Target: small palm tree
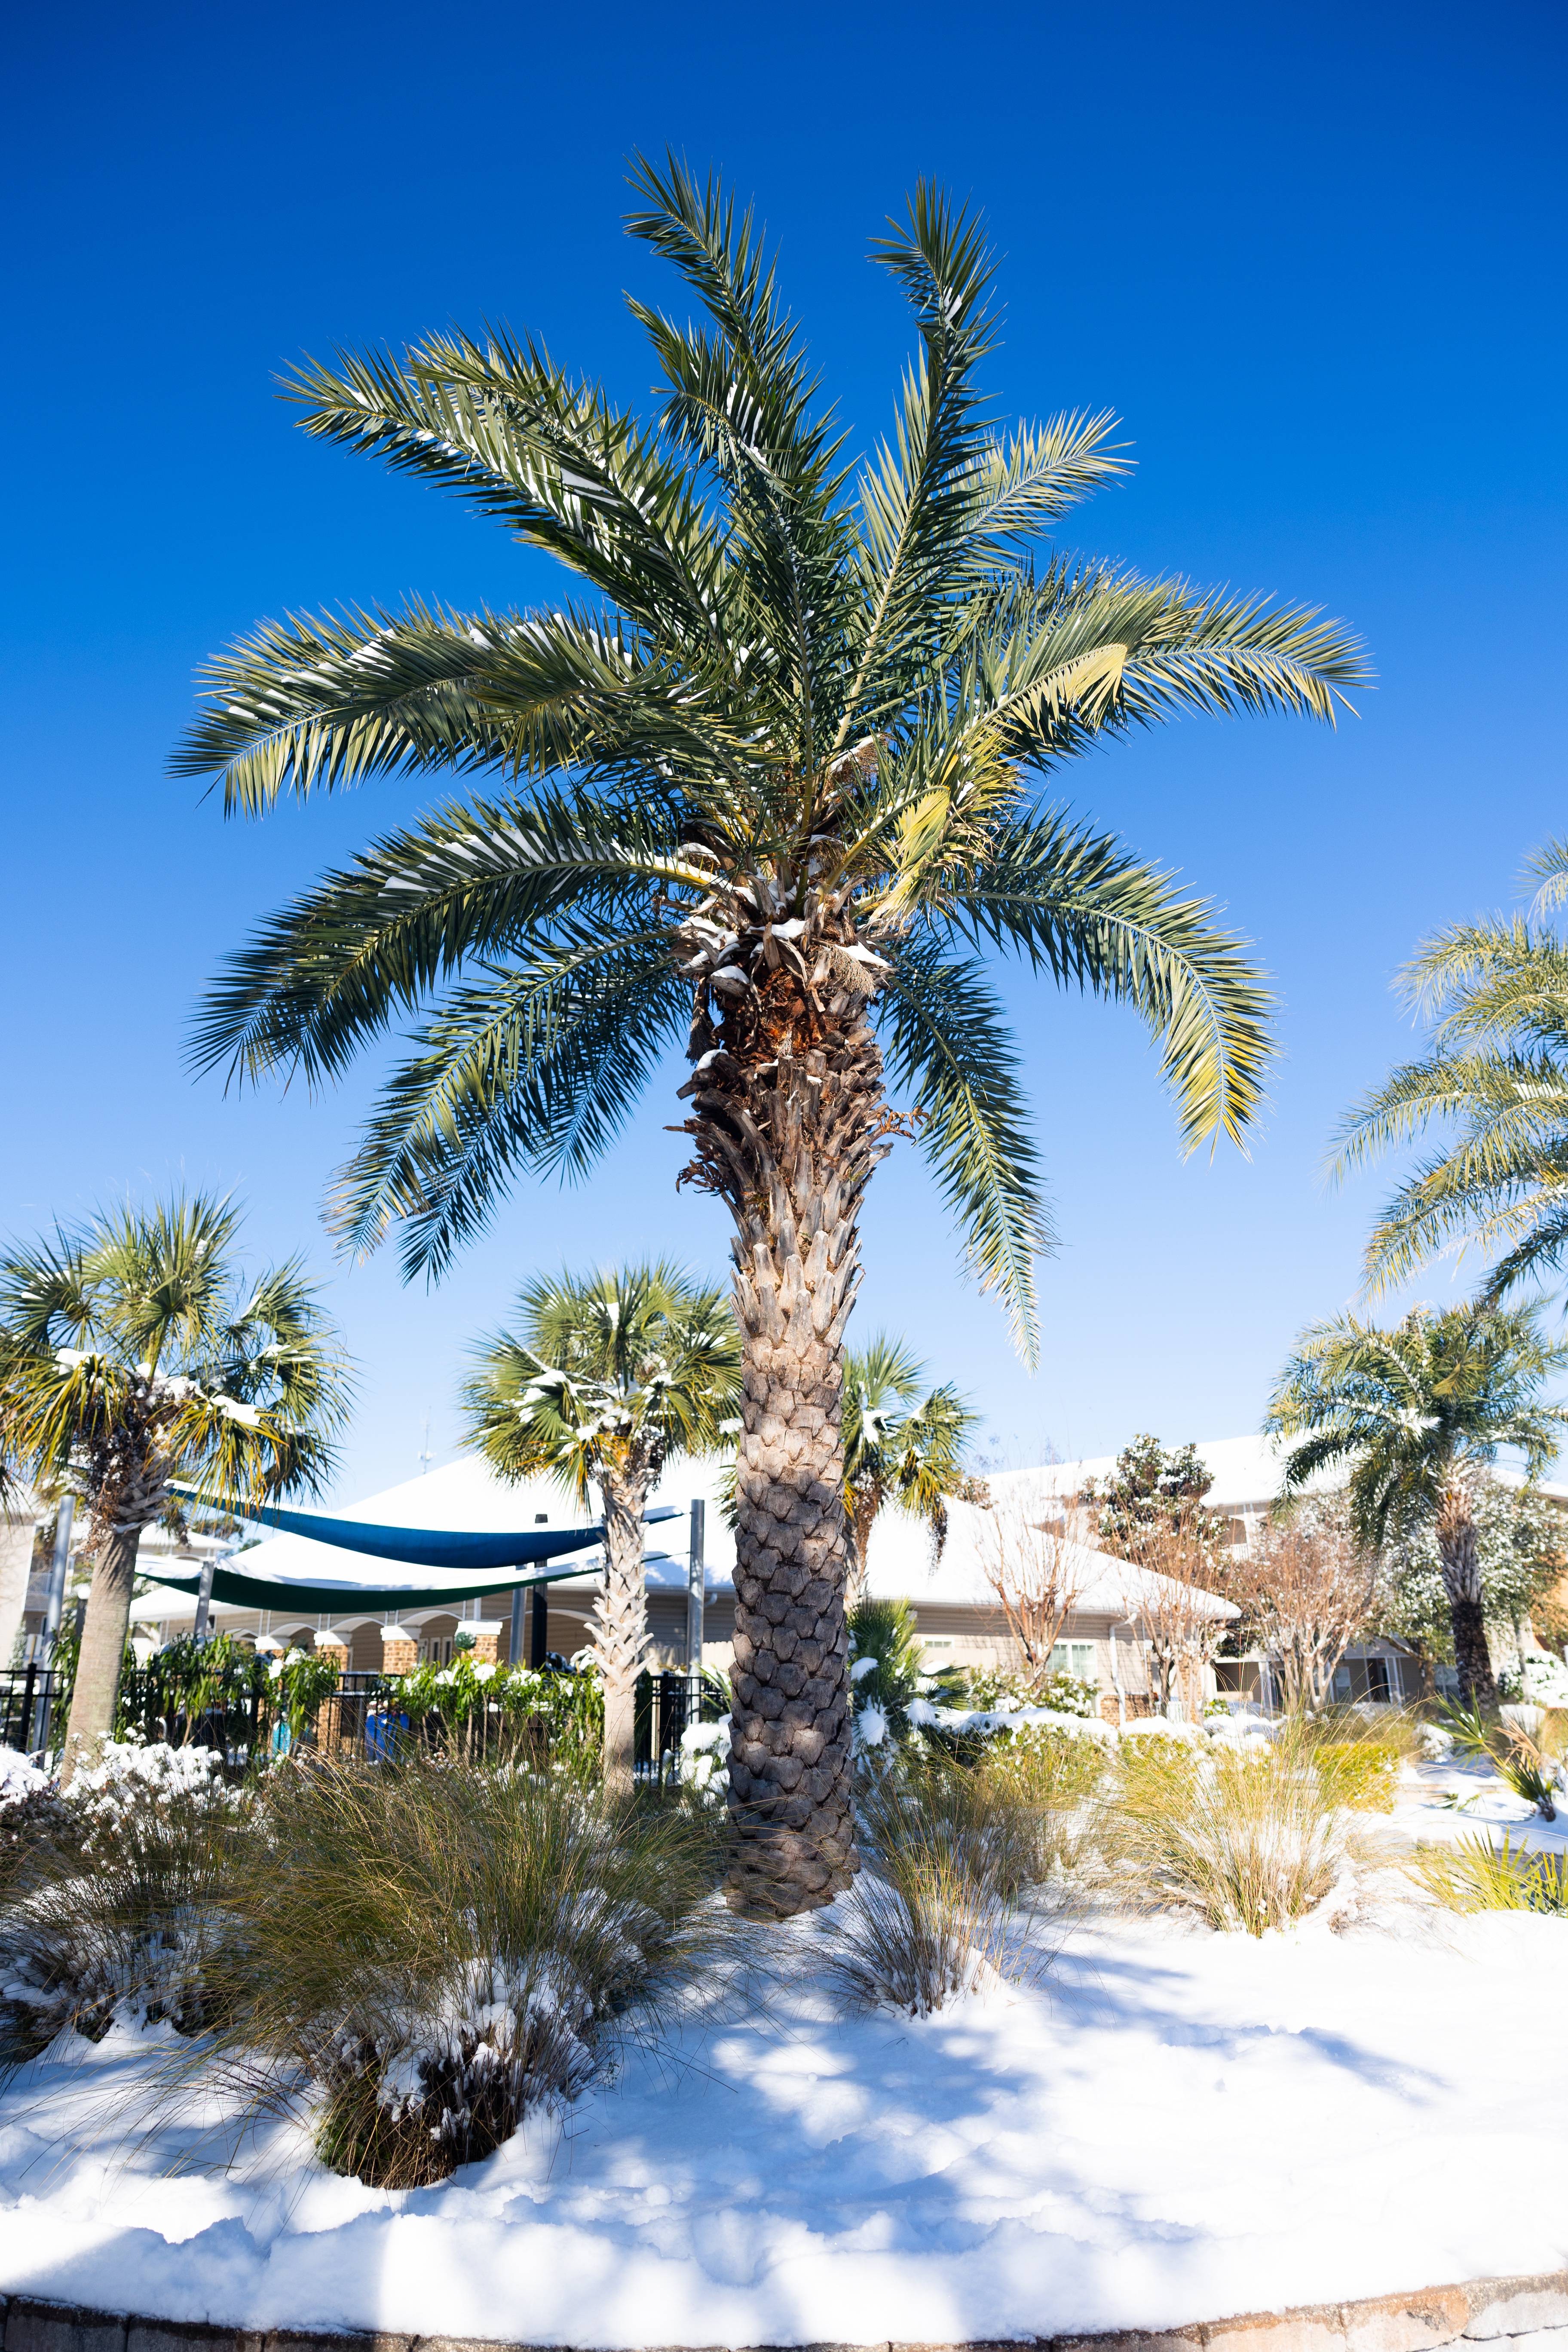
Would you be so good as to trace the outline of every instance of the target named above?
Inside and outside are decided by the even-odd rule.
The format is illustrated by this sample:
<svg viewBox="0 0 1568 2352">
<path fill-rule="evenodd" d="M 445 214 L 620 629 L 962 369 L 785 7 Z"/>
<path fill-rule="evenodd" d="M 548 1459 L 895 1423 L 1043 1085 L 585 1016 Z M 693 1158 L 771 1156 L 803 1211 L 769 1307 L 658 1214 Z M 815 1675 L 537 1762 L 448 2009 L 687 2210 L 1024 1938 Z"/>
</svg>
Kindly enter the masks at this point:
<svg viewBox="0 0 1568 2352">
<path fill-rule="evenodd" d="M 864 1591 L 871 1529 L 885 1503 L 891 1501 L 925 1522 L 932 1529 L 939 1556 L 947 1530 L 946 1501 L 964 1487 L 963 1451 L 978 1424 L 978 1417 L 951 1383 L 922 1393 L 927 1370 L 903 1341 L 879 1333 L 861 1349 L 850 1350 L 845 1360 L 843 1397 L 844 1492 L 849 1538 L 848 1598 L 853 1601 Z"/>
<path fill-rule="evenodd" d="M 1274 1394 L 1266 1428 L 1302 1441 L 1287 1459 L 1286 1490 L 1299 1490 L 1314 1473 L 1331 1465 L 1349 1464 L 1352 1520 L 1359 1539 L 1373 1549 L 1429 1525 L 1435 1536 L 1451 1620 L 1456 1661 L 1465 1704 L 1494 1709 L 1498 1702 L 1483 1616 L 1476 1515 L 1479 1484 L 1502 1447 L 1521 1451 L 1532 1478 L 1552 1462 L 1568 1423 L 1568 1408 L 1541 1402 L 1542 1384 L 1568 1364 L 1568 1349 L 1543 1341 L 1533 1312 L 1464 1305 L 1441 1313 L 1418 1306 L 1392 1329 L 1380 1329 L 1345 1316 L 1305 1332 Z"/>
<path fill-rule="evenodd" d="M 593 1644 L 605 1683 L 605 1780 L 614 1790 L 630 1789 L 634 1766 L 636 1681 L 647 1647 L 642 1523 L 648 1496 L 670 1457 L 713 1453 L 732 1438 L 740 1393 L 741 1339 L 721 1293 L 692 1282 L 678 1268 L 662 1264 L 533 1280 L 518 1297 L 519 1328 L 486 1340 L 463 1393 L 470 1439 L 502 1475 L 513 1478 L 548 1474 L 567 1482 L 584 1506 L 596 1485 L 604 1508 L 605 1574 L 593 1615 Z"/>
<path fill-rule="evenodd" d="M 1541 884 L 1530 918 L 1454 926 L 1429 941 L 1400 977 L 1408 1002 L 1432 1020 L 1432 1051 L 1401 1068 L 1354 1108 L 1347 1120 L 1337 1163 L 1341 1171 L 1435 1129 L 1458 1130 L 1455 1141 L 1423 1162 L 1384 1206 L 1368 1245 L 1368 1277 L 1378 1287 L 1397 1283 L 1435 1253 L 1470 1243 L 1497 1255 L 1483 1294 L 1494 1304 L 1531 1276 L 1561 1273 L 1568 1255 L 1568 945 L 1548 919 L 1568 898 L 1568 843 L 1556 842 L 1532 861 Z"/>
<path fill-rule="evenodd" d="M 305 365 L 292 385 L 307 430 L 453 491 L 574 574 L 584 600 L 535 612 L 377 611 L 266 625 L 211 666 L 209 703 L 177 761 L 241 813 L 396 773 L 484 785 L 379 841 L 263 928 L 208 999 L 196 1052 L 242 1080 L 289 1069 L 327 1081 L 410 1011 L 426 1024 L 384 1091 L 335 1196 L 344 1244 L 368 1249 L 401 1223 L 407 1269 L 438 1274 L 519 1175 L 581 1173 L 610 1144 L 671 1047 L 688 1053 L 689 1181 L 730 1209 L 747 1373 L 737 1479 L 738 1634 L 731 1790 L 733 1901 L 780 1913 L 829 1901 L 855 1869 L 846 1665 L 840 1387 L 866 1183 L 899 1133 L 919 1139 L 980 1278 L 1000 1291 L 1032 1360 L 1037 1256 L 1050 1240 L 1018 1066 L 988 960 L 994 954 L 1133 1007 L 1157 1037 L 1185 1143 L 1244 1135 L 1260 1102 L 1269 997 L 1209 907 L 1040 795 L 1043 777 L 1094 745 L 1185 709 L 1333 713 L 1339 693 L 1365 672 L 1339 625 L 1039 547 L 1064 510 L 1124 469 L 1107 415 L 994 431 L 977 378 L 997 339 L 991 261 L 977 225 L 927 185 L 874 254 L 910 299 L 921 343 L 886 442 L 856 471 L 817 391 L 751 215 L 674 163 L 637 167 L 631 232 L 675 268 L 706 320 L 690 326 L 634 301 L 663 380 L 656 416 L 642 423 L 525 340 L 439 335 L 411 350 Z"/>
<path fill-rule="evenodd" d="M 63 1485 L 79 1493 L 91 1517 L 94 1568 L 68 1728 L 65 1773 L 114 1725 L 141 1533 L 175 1507 L 174 1480 L 220 1507 L 319 1488 L 334 1465 L 333 1435 L 345 1418 L 350 1391 L 344 1359 L 300 1263 L 290 1262 L 247 1280 L 234 1258 L 239 1214 L 226 1200 L 179 1197 L 142 1213 L 128 1208 L 0 1259 L 0 1414 L 16 1458 L 40 1485 Z"/>
</svg>

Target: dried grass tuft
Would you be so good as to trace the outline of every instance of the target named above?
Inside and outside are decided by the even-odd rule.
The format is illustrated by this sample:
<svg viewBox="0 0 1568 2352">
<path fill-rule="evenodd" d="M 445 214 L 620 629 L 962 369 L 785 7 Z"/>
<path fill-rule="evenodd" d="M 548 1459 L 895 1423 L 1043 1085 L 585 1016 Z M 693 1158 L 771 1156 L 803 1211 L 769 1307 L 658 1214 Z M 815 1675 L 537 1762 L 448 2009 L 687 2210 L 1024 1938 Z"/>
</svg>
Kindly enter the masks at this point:
<svg viewBox="0 0 1568 2352">
<path fill-rule="evenodd" d="M 1123 1745 L 1105 1832 L 1109 1852 L 1121 1863 L 1132 1900 L 1194 1912 L 1214 1928 L 1258 1935 L 1304 1917 L 1331 1894 L 1352 1858 L 1344 1816 L 1327 1796 L 1309 1743 L 1289 1727 L 1278 1740 L 1201 1750 L 1163 1741 Z"/>
<path fill-rule="evenodd" d="M 1513 1848 L 1506 1833 L 1498 1846 L 1480 1835 L 1466 1837 L 1453 1846 L 1420 1846 L 1405 1870 L 1414 1883 L 1445 1908 L 1464 1915 L 1497 1910 L 1515 1910 L 1568 1916 L 1568 1887 L 1563 1855 Z"/>
</svg>

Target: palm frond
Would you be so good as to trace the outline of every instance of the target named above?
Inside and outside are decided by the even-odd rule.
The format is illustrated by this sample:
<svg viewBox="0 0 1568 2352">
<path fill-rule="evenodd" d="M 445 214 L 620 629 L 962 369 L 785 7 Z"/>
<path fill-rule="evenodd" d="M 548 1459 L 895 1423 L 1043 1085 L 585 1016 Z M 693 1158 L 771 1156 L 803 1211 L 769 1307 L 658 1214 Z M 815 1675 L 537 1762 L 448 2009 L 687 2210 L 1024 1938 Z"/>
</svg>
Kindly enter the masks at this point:
<svg viewBox="0 0 1568 2352">
<path fill-rule="evenodd" d="M 931 939 L 907 938 L 888 945 L 889 972 L 878 1012 L 887 1033 L 886 1061 L 896 1084 L 911 1091 L 924 1118 L 921 1142 L 965 1238 L 968 1261 L 983 1287 L 997 1290 L 1005 1307 L 1019 1350 L 1031 1366 L 1038 1354 L 1035 1260 L 1051 1245 L 1052 1235 L 1040 1195 L 1037 1157 L 1025 1123 L 1016 1060 L 999 1006 L 978 964 L 952 960 Z"/>
</svg>

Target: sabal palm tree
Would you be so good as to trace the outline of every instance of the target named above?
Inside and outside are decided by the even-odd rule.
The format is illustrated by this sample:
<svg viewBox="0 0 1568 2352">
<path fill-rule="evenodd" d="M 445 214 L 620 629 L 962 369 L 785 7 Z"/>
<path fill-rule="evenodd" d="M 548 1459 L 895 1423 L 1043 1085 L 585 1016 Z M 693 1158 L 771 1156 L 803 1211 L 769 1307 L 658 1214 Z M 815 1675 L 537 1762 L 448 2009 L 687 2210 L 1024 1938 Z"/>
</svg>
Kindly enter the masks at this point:
<svg viewBox="0 0 1568 2352">
<path fill-rule="evenodd" d="M 642 1525 L 647 1499 L 668 1460 L 681 1454 L 709 1454 L 733 1440 L 740 1393 L 741 1347 L 732 1314 L 721 1293 L 664 1263 L 533 1280 L 519 1294 L 517 1328 L 487 1339 L 463 1391 L 469 1439 L 503 1475 L 513 1479 L 546 1474 L 566 1483 L 584 1507 L 592 1486 L 599 1487 L 605 1528 L 605 1582 L 593 1612 L 593 1642 L 604 1682 L 605 1784 L 621 1791 L 631 1786 L 634 1766 L 636 1680 L 647 1649 Z"/>
<path fill-rule="evenodd" d="M 658 414 L 645 424 L 509 333 L 437 336 L 410 350 L 303 365 L 293 383 L 306 429 L 450 489 L 577 575 L 584 601 L 525 614 L 407 608 L 267 625 L 210 667 L 208 705 L 177 760 L 241 812 L 399 772 L 473 781 L 472 794 L 384 837 L 265 926 L 207 1000 L 197 1057 L 244 1079 L 290 1068 L 322 1082 L 412 1011 L 424 1026 L 388 1084 L 335 1196 L 344 1244 L 367 1249 L 401 1221 L 405 1266 L 437 1274 L 519 1174 L 579 1174 L 607 1147 L 668 1052 L 688 1052 L 689 1181 L 729 1206 L 747 1372 L 738 1492 L 731 1900 L 784 1912 L 829 1900 L 854 1868 L 847 1710 L 840 1391 L 865 1184 L 898 1133 L 918 1136 L 980 1277 L 1002 1292 L 1026 1354 L 1035 1349 L 1035 1258 L 1049 1239 L 1016 1054 L 985 958 L 994 951 L 1134 1007 L 1157 1037 L 1185 1143 L 1246 1133 L 1268 1055 L 1266 989 L 1206 905 L 1040 795 L 1039 778 L 1089 746 L 1183 709 L 1332 711 L 1362 662 L 1339 625 L 1030 546 L 1068 507 L 1123 469 L 1106 415 L 994 432 L 977 376 L 996 339 L 990 260 L 977 226 L 926 185 L 874 253 L 910 299 L 921 343 L 887 444 L 855 473 L 812 378 L 751 215 L 675 164 L 637 168 L 631 232 L 674 266 L 707 320 L 692 327 L 634 301 L 664 381 Z"/>
<path fill-rule="evenodd" d="M 849 1538 L 848 1594 L 854 1600 L 865 1588 L 871 1529 L 884 1504 L 890 1500 L 925 1522 L 932 1532 L 940 1554 L 947 1528 L 946 1501 L 964 1485 L 963 1451 L 978 1425 L 978 1417 L 951 1383 L 926 1391 L 927 1370 L 904 1341 L 879 1333 L 863 1348 L 847 1352 L 844 1366 L 842 1426 L 845 1469 L 844 1491 Z"/>
<path fill-rule="evenodd" d="M 1568 1425 L 1568 1408 L 1542 1402 L 1542 1386 L 1568 1363 L 1568 1349 L 1543 1340 L 1533 1311 L 1465 1304 L 1440 1313 L 1418 1306 L 1392 1328 L 1378 1328 L 1345 1316 L 1308 1329 L 1283 1373 L 1265 1425 L 1271 1433 L 1302 1440 L 1287 1457 L 1286 1491 L 1299 1490 L 1318 1470 L 1347 1465 L 1352 1520 L 1359 1540 L 1374 1549 L 1428 1526 L 1435 1535 L 1452 1627 L 1456 1660 L 1464 1703 L 1495 1709 L 1497 1697 L 1483 1616 L 1476 1515 L 1479 1485 L 1502 1447 L 1521 1451 L 1532 1478 L 1552 1462 Z"/>
<path fill-rule="evenodd" d="M 240 1214 L 229 1202 L 201 1194 L 100 1216 L 82 1230 L 9 1252 L 0 1262 L 0 1412 L 17 1459 L 37 1483 L 77 1491 L 90 1513 L 94 1567 L 68 1727 L 65 1776 L 113 1725 L 142 1532 L 176 1507 L 173 1481 L 219 1507 L 319 1489 L 336 1462 L 332 1438 L 345 1417 L 351 1391 L 344 1357 L 301 1265 L 292 1261 L 247 1278 L 235 1257 Z"/>
<path fill-rule="evenodd" d="M 1428 942 L 1400 977 L 1406 1000 L 1431 1021 L 1431 1051 L 1400 1068 L 1353 1108 L 1345 1125 L 1337 1162 L 1340 1172 L 1434 1129 L 1458 1130 L 1454 1141 L 1421 1162 L 1381 1211 L 1366 1252 L 1368 1280 L 1379 1288 L 1404 1280 L 1430 1255 L 1471 1244 L 1494 1256 L 1483 1295 L 1496 1304 L 1530 1277 L 1561 1274 L 1568 1253 L 1568 945 L 1549 919 L 1568 896 L 1568 843 L 1557 842 L 1531 862 L 1542 885 L 1529 917 L 1453 926 Z"/>
</svg>

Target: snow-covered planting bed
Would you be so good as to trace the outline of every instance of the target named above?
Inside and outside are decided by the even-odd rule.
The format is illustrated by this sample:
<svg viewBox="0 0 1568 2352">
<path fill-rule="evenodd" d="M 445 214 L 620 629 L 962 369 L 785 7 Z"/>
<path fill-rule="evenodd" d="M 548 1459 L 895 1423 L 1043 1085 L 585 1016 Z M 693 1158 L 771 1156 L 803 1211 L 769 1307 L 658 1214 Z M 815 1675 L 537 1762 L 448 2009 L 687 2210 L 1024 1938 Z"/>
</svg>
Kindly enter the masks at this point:
<svg viewBox="0 0 1568 2352">
<path fill-rule="evenodd" d="M 1510 1913 L 1467 1919 L 1407 1909 L 1339 1935 L 1318 1924 L 1257 1940 L 1158 1922 L 1059 1927 L 1037 1987 L 992 1989 L 927 2021 L 841 2016 L 808 1972 L 759 2020 L 721 2021 L 658 2062 L 647 2057 L 437 2189 L 387 2194 L 325 2172 L 309 2158 L 298 2126 L 272 2126 L 225 2170 L 174 2171 L 195 2154 L 194 2127 L 136 2137 L 134 2105 L 157 2046 L 118 2030 L 97 2046 L 74 2039 L 13 2078 L 0 2096 L 0 2288 L 112 2308 L 265 2326 L 364 2326 L 536 2343 L 621 2346 L 952 2341 L 1143 2326 L 1562 2265 L 1568 2258 L 1567 1920 Z M 1568 1843 L 1481 1775 L 1434 1765 L 1405 1776 L 1394 1836 L 1525 1827 L 1533 1843 Z M 810 1921 L 791 1932 L 809 1953 L 822 1928 Z M 1440 1803 L 1454 1791 L 1481 1800 L 1463 1814 Z"/>
</svg>

